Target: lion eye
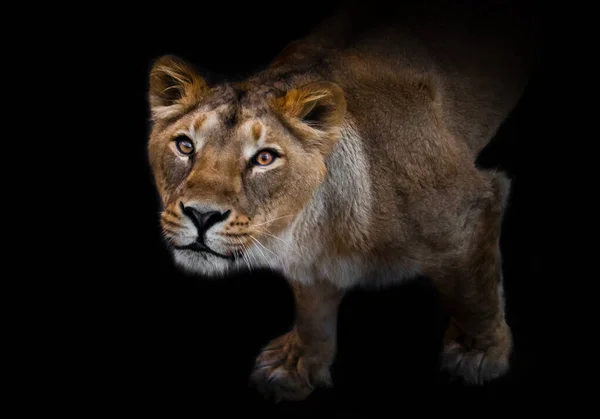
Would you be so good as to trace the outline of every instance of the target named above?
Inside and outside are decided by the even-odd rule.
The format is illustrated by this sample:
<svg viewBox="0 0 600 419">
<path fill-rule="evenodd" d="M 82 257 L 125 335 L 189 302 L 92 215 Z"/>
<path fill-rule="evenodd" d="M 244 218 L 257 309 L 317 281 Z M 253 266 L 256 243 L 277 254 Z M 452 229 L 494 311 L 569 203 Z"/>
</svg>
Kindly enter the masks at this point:
<svg viewBox="0 0 600 419">
<path fill-rule="evenodd" d="M 184 155 L 190 155 L 194 153 L 194 146 L 191 140 L 188 138 L 184 136 L 180 136 L 175 139 L 177 150 Z"/>
<path fill-rule="evenodd" d="M 260 166 L 267 166 L 269 165 L 275 160 L 276 156 L 272 152 L 265 150 L 263 150 L 257 154 L 254 160 L 255 160 L 255 164 L 259 165 Z"/>
</svg>

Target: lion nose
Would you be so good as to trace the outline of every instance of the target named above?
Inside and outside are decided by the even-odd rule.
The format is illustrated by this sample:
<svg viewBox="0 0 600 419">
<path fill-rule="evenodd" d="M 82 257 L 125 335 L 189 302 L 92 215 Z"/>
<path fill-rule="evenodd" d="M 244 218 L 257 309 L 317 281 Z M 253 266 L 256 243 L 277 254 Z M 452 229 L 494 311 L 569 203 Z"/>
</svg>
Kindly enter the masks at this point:
<svg viewBox="0 0 600 419">
<path fill-rule="evenodd" d="M 229 210 L 223 213 L 215 210 L 202 211 L 190 206 L 181 205 L 182 212 L 189 217 L 196 227 L 200 238 L 202 238 L 203 234 L 214 225 L 227 219 L 230 214 Z"/>
</svg>

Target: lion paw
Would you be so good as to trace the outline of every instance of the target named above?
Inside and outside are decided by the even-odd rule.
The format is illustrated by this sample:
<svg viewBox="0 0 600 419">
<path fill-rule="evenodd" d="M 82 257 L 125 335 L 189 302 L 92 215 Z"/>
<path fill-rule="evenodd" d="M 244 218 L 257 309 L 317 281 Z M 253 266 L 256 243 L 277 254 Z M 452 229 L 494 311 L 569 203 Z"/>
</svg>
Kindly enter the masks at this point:
<svg viewBox="0 0 600 419">
<path fill-rule="evenodd" d="M 307 398 L 316 387 L 330 387 L 332 383 L 329 370 L 331 355 L 325 350 L 319 351 L 315 348 L 309 348 L 301 344 L 296 333 L 292 331 L 274 340 L 263 349 L 257 359 L 250 379 L 259 392 L 277 402 L 282 401 L 298 401 Z"/>
<path fill-rule="evenodd" d="M 498 378 L 506 373 L 509 367 L 508 356 L 504 357 L 491 357 L 488 351 L 467 348 L 455 342 L 445 344 L 442 359 L 442 369 L 447 371 L 454 377 L 461 379 L 467 384 L 483 385 L 486 382 Z"/>
<path fill-rule="evenodd" d="M 448 327 L 442 357 L 442 369 L 447 371 L 454 377 L 460 379 L 467 384 L 482 385 L 486 382 L 496 379 L 506 374 L 509 368 L 509 358 L 512 345 L 512 335 L 506 323 L 502 322 L 501 326 L 488 335 L 487 340 L 480 339 L 478 348 L 475 340 L 460 335 L 454 327 Z"/>
</svg>

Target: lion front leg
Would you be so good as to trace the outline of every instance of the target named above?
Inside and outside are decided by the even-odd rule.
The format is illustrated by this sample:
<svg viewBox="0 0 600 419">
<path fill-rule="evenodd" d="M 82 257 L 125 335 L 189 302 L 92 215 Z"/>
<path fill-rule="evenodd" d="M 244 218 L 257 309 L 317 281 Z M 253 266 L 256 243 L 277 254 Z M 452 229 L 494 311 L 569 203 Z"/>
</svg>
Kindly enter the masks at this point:
<svg viewBox="0 0 600 419">
<path fill-rule="evenodd" d="M 295 324 L 291 331 L 275 339 L 263 348 L 256 361 L 251 380 L 262 394 L 277 401 L 286 400 L 303 400 L 317 387 L 328 387 L 332 385 L 329 369 L 335 358 L 336 344 L 337 314 L 343 292 L 329 282 L 317 281 L 311 284 L 292 283 L 296 312 Z"/>
<path fill-rule="evenodd" d="M 506 321 L 503 301 L 501 256 L 499 246 L 499 238 L 502 215 L 502 202 L 490 200 L 481 211 L 467 251 L 460 256 L 452 259 L 444 271 L 432 275 L 442 301 L 450 317 L 450 323 L 445 335 L 442 356 L 442 368 L 466 383 L 480 385 L 504 375 L 509 370 L 509 360 L 512 349 L 512 333 Z"/>
</svg>

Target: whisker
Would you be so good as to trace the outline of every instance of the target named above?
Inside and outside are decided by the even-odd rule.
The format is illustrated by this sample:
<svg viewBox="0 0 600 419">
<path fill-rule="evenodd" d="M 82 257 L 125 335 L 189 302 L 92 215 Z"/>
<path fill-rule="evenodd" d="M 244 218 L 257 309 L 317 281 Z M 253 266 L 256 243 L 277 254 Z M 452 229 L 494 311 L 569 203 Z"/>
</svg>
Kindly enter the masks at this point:
<svg viewBox="0 0 600 419">
<path fill-rule="evenodd" d="M 251 256 L 255 263 L 258 268 L 259 266 L 260 268 L 261 264 L 257 257 L 250 247 L 249 245 L 247 246 L 248 252 L 248 257 L 250 257 Z"/>
<path fill-rule="evenodd" d="M 271 253 L 275 256 L 277 257 L 278 255 L 269 249 L 264 246 L 259 240 L 252 235 L 249 236 L 254 240 L 263 248 Z"/>
<path fill-rule="evenodd" d="M 163 238 L 169 246 L 173 244 L 174 240 L 174 238 L 169 235 L 165 232 L 163 230 L 162 234 Z"/>
<path fill-rule="evenodd" d="M 264 246 L 259 240 L 252 235 L 249 236 L 258 244 L 258 245 L 272 254 L 278 259 L 281 264 L 281 260 L 277 254 L 273 252 L 269 249 Z M 263 254 L 263 256 L 273 271 L 274 270 L 275 270 L 269 260 L 264 253 L 260 248 L 256 248 Z"/>
<path fill-rule="evenodd" d="M 177 223 L 173 221 L 163 218 L 162 222 L 164 223 L 162 224 L 173 226 L 180 228 L 184 227 L 184 225 L 182 224 Z"/>
<path fill-rule="evenodd" d="M 245 248 L 243 244 L 242 247 L 244 247 L 244 249 L 241 253 L 241 256 L 249 271 L 251 271 L 251 268 L 245 254 Z"/>
<path fill-rule="evenodd" d="M 248 268 L 248 270 L 252 272 L 252 268 L 248 257 L 247 254 L 248 248 L 241 239 L 237 239 L 237 244 L 241 245 L 241 246 L 243 249 L 241 253 L 241 255 L 245 263 Z"/>
<path fill-rule="evenodd" d="M 277 236 L 272 234 L 266 230 L 259 230 L 260 233 L 278 240 L 287 246 L 289 247 L 287 248 L 293 251 L 299 256 L 301 256 L 297 249 L 296 249 L 292 243 L 288 242 Z"/>
<path fill-rule="evenodd" d="M 263 223 L 255 224 L 248 226 L 249 228 L 254 227 L 260 226 L 274 221 L 278 220 L 282 218 L 293 216 L 293 214 L 288 214 L 290 215 L 286 215 L 275 218 L 264 222 Z"/>
<path fill-rule="evenodd" d="M 274 269 L 269 260 L 266 256 L 264 252 L 262 251 L 260 247 L 257 247 L 257 250 L 262 254 L 264 261 L 268 264 L 272 271 Z M 252 238 L 260 245 L 261 245 L 260 242 L 257 241 L 259 240 Z"/>
<path fill-rule="evenodd" d="M 280 237 L 273 235 L 272 231 L 267 227 L 262 227 L 256 230 L 263 234 L 265 234 L 274 238 L 281 241 L 281 242 L 286 244 L 292 249 L 300 256 L 300 254 L 297 249 L 299 249 L 302 251 L 306 251 L 305 245 L 301 245 L 303 244 L 297 242 L 293 243 L 284 240 Z"/>
<path fill-rule="evenodd" d="M 263 230 L 259 229 L 258 232 L 261 234 L 263 234 L 276 239 L 289 246 L 293 245 L 292 244 L 292 243 L 285 240 L 271 233 L 269 230 L 265 229 Z"/>
<path fill-rule="evenodd" d="M 250 255 L 249 248 L 250 247 L 243 243 L 241 244 L 244 250 L 242 254 L 243 257 L 248 267 L 249 271 L 253 271 L 251 262 L 249 257 Z"/>
<path fill-rule="evenodd" d="M 172 230 L 166 226 L 162 226 L 163 234 L 167 233 L 171 235 L 176 235 L 177 233 L 177 232 Z"/>
</svg>

